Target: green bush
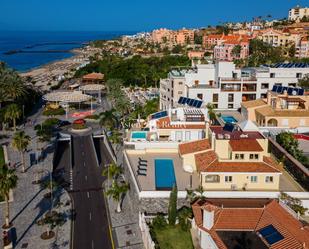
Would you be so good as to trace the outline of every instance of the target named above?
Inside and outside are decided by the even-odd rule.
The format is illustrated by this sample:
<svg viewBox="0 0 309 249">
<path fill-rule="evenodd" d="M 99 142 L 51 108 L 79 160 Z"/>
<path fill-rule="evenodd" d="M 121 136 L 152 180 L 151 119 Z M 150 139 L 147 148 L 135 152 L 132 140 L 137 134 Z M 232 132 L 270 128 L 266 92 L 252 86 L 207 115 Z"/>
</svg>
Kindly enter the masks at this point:
<svg viewBox="0 0 309 249">
<path fill-rule="evenodd" d="M 78 130 L 85 129 L 87 126 L 84 124 L 75 124 L 73 123 L 72 127 L 74 128 L 72 129 Z"/>
<path fill-rule="evenodd" d="M 98 120 L 99 119 L 99 115 L 93 114 L 95 115 L 89 115 L 85 117 L 85 119 L 89 119 Z"/>
<path fill-rule="evenodd" d="M 152 226 L 156 229 L 162 229 L 166 228 L 167 224 L 167 222 L 163 214 L 158 214 L 152 221 Z"/>
<path fill-rule="evenodd" d="M 49 118 L 47 119 L 43 122 L 43 126 L 54 126 L 58 124 L 59 123 L 59 119 L 55 118 Z"/>
<path fill-rule="evenodd" d="M 63 108 L 60 108 L 56 109 L 52 109 L 44 110 L 42 114 L 46 116 L 50 116 L 63 115 L 65 114 L 65 110 Z"/>
</svg>

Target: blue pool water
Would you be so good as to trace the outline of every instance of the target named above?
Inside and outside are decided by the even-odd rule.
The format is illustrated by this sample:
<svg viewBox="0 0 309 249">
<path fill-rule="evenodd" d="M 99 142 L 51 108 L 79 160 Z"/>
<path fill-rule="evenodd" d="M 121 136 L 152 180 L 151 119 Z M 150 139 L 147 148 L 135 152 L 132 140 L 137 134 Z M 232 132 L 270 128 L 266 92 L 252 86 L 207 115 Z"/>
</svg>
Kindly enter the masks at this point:
<svg viewBox="0 0 309 249">
<path fill-rule="evenodd" d="M 147 137 L 147 132 L 143 131 L 135 131 L 131 133 L 131 138 L 134 139 L 146 139 Z"/>
<path fill-rule="evenodd" d="M 223 116 L 221 117 L 225 123 L 237 123 L 237 120 L 232 116 Z"/>
<path fill-rule="evenodd" d="M 173 187 L 176 183 L 176 179 L 174 169 L 173 160 L 171 159 L 155 159 L 155 179 L 156 189 L 159 190 L 169 190 L 173 188 Z"/>
</svg>

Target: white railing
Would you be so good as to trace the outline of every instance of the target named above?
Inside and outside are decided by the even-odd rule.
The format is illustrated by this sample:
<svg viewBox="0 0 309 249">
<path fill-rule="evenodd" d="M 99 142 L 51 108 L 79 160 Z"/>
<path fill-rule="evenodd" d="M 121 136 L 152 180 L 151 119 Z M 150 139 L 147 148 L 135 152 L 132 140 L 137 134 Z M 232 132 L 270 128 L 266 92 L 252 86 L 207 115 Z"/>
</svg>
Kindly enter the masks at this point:
<svg viewBox="0 0 309 249">
<path fill-rule="evenodd" d="M 145 249 L 155 249 L 155 244 L 152 239 L 150 234 L 150 230 L 146 222 L 145 217 L 143 213 L 139 213 L 139 226 L 141 230 L 141 233 L 144 246 Z"/>
</svg>

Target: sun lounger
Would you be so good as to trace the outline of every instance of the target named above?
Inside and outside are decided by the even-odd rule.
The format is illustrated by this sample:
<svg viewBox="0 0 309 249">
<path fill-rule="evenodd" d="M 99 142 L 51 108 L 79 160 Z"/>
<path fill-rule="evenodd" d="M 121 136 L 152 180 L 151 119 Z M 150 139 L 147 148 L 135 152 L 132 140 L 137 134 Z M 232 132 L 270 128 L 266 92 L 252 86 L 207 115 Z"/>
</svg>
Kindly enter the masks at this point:
<svg viewBox="0 0 309 249">
<path fill-rule="evenodd" d="M 147 172 L 143 170 L 144 171 L 138 170 L 137 169 L 137 174 L 141 176 L 147 176 Z"/>
<path fill-rule="evenodd" d="M 141 166 L 147 167 L 147 163 L 141 162 L 140 161 L 138 165 Z"/>
<path fill-rule="evenodd" d="M 147 167 L 140 165 L 138 165 L 138 170 L 140 170 L 147 171 Z"/>
<path fill-rule="evenodd" d="M 139 161 L 142 162 L 143 162 L 147 163 L 148 161 L 139 157 Z"/>
</svg>

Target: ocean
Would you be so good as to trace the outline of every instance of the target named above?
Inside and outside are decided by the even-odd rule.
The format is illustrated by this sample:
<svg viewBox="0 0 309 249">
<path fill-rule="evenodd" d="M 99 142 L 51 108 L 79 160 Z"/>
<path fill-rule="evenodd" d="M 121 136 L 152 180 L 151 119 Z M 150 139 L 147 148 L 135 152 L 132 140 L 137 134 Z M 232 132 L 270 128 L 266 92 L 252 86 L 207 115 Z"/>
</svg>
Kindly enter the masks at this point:
<svg viewBox="0 0 309 249">
<path fill-rule="evenodd" d="M 69 50 L 83 46 L 84 43 L 94 40 L 107 39 L 115 38 L 125 34 L 132 34 L 135 32 L 113 32 L 109 31 L 95 32 L 72 32 L 38 31 L 0 31 L 0 61 L 4 61 L 10 67 L 20 72 L 24 72 L 51 62 L 67 58 L 72 56 L 72 53 L 68 52 Z M 58 51 L 54 53 L 45 53 L 49 50 Z M 14 53 L 17 51 L 21 51 L 23 52 Z"/>
</svg>

